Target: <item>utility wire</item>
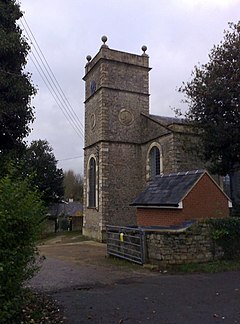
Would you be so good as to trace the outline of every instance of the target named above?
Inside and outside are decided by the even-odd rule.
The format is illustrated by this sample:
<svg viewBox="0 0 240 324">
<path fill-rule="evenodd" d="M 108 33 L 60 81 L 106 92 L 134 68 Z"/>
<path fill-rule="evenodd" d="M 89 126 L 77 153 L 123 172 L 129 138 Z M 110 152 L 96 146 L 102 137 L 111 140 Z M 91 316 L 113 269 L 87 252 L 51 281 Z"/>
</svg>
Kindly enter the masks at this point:
<svg viewBox="0 0 240 324">
<path fill-rule="evenodd" d="M 19 19 L 27 35 L 30 40 L 33 47 L 36 52 L 37 57 L 32 50 L 30 57 L 42 79 L 53 97 L 58 106 L 61 110 L 66 118 L 80 138 L 82 139 L 84 138 L 83 131 L 83 126 L 81 122 L 68 100 L 59 84 L 50 67 L 33 34 L 24 17 L 24 23 L 22 19 Z M 37 45 L 36 47 L 33 41 L 32 37 Z M 39 51 L 41 54 L 40 56 Z"/>
<path fill-rule="evenodd" d="M 67 113 L 62 105 L 62 104 L 63 103 L 59 102 L 59 98 L 56 93 L 46 76 L 35 56 L 36 55 L 33 55 L 34 59 L 30 56 L 30 58 L 39 74 L 45 84 L 55 101 L 58 106 L 63 113 L 65 117 L 70 123 L 73 128 L 79 137 L 82 139 L 82 135 L 77 128 L 74 123 L 70 122 L 71 119 L 69 120 Z M 33 60 L 36 59 L 36 62 Z"/>
<path fill-rule="evenodd" d="M 53 97 L 58 106 L 61 110 L 66 118 L 69 122 L 71 121 L 72 126 L 78 135 L 82 138 L 82 135 L 79 129 L 74 121 L 72 117 L 69 113 L 68 110 L 66 110 L 64 105 L 60 99 L 55 89 L 52 85 L 42 67 L 34 53 L 31 54 L 30 58 L 34 64 L 37 70 Z M 34 57 L 34 61 L 33 59 Z"/>
<path fill-rule="evenodd" d="M 66 158 L 57 160 L 60 161 L 64 161 L 78 159 L 83 158 L 83 156 L 75 156 L 77 157 Z"/>
<path fill-rule="evenodd" d="M 75 117 L 78 121 L 82 128 L 83 128 L 83 125 L 77 114 L 75 112 L 70 103 L 68 99 L 64 93 L 52 70 L 48 63 L 46 58 L 39 45 L 31 30 L 31 29 L 27 22 L 25 17 L 23 15 L 23 19 L 32 37 L 36 44 L 36 46 L 41 54 L 42 57 L 44 61 L 47 66 L 49 71 L 57 85 L 57 87 L 60 91 L 60 94 L 62 94 L 62 98 L 64 99 Z"/>
<path fill-rule="evenodd" d="M 71 124 L 75 130 L 76 131 L 77 129 L 77 132 L 82 139 L 83 137 L 82 131 L 79 127 L 72 115 L 69 111 L 67 107 L 65 107 L 65 104 L 59 96 L 59 92 L 44 63 L 36 47 L 32 41 L 30 34 L 29 34 L 21 20 L 21 23 L 34 48 L 36 50 L 37 56 L 36 56 L 32 50 L 31 55 L 30 57 L 34 57 L 35 63 L 35 67 L 37 64 L 38 68 L 39 66 L 38 73 L 40 68 L 41 72 L 41 77 L 44 81 L 45 85 L 47 81 L 47 83 L 51 89 L 53 91 L 50 91 L 52 95 L 55 94 L 54 98 L 62 112 L 65 111 L 64 115 L 66 118 Z M 41 64 L 39 61 L 37 57 L 38 56 L 41 62 Z M 44 67 L 45 71 L 43 69 Z"/>
</svg>

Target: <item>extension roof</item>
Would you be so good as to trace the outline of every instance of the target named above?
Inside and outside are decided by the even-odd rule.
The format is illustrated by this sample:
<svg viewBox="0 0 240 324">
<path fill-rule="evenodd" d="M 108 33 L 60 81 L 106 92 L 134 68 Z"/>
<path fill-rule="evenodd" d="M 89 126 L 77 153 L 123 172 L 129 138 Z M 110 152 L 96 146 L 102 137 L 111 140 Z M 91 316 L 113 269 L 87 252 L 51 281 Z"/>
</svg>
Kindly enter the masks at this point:
<svg viewBox="0 0 240 324">
<path fill-rule="evenodd" d="M 173 173 L 157 176 L 149 185 L 133 202 L 130 206 L 160 207 L 179 207 L 180 203 L 191 190 L 193 187 L 206 172 L 205 170 L 196 170 L 194 171 L 189 171 L 185 172 Z"/>
</svg>

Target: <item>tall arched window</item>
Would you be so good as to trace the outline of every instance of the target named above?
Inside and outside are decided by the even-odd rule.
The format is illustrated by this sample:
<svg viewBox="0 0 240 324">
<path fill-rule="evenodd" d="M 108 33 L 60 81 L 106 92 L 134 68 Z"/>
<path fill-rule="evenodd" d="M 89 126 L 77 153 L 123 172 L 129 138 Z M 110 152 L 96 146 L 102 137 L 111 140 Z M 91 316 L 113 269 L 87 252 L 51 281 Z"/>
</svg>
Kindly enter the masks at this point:
<svg viewBox="0 0 240 324">
<path fill-rule="evenodd" d="M 94 158 L 92 157 L 89 162 L 88 179 L 89 186 L 88 197 L 88 207 L 92 208 L 95 207 L 96 207 L 96 162 Z"/>
<path fill-rule="evenodd" d="M 148 158 L 149 166 L 149 179 L 152 180 L 156 177 L 154 176 L 160 175 L 162 171 L 161 168 L 161 154 L 159 148 L 156 146 L 154 146 L 150 149 Z"/>
</svg>

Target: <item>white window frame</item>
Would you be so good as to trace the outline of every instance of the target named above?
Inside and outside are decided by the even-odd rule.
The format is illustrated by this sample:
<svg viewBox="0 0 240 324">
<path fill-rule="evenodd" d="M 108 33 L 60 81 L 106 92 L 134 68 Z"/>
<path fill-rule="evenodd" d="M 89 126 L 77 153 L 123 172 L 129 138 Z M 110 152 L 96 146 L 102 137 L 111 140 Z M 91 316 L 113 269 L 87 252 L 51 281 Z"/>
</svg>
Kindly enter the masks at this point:
<svg viewBox="0 0 240 324">
<path fill-rule="evenodd" d="M 151 150 L 155 147 L 159 150 L 160 156 L 160 163 L 159 168 L 160 166 L 159 174 L 162 174 L 163 172 L 163 158 L 162 149 L 161 145 L 157 142 L 153 142 L 149 147 L 147 152 L 146 163 L 146 180 L 149 181 L 154 180 L 152 179 L 151 168 L 151 159 L 150 154 Z"/>
</svg>

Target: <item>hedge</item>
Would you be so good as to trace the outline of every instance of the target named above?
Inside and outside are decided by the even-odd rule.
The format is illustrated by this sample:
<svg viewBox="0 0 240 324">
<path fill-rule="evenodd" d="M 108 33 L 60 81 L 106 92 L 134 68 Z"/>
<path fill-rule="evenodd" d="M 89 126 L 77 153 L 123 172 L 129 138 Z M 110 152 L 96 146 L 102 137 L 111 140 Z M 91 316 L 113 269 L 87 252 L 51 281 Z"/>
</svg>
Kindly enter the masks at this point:
<svg viewBox="0 0 240 324">
<path fill-rule="evenodd" d="M 206 222 L 210 225 L 211 234 L 212 238 L 216 243 L 218 245 L 221 247 L 224 253 L 224 259 L 236 259 L 240 258 L 240 218 L 236 217 L 229 217 L 231 218 L 217 219 L 210 219 Z"/>
<path fill-rule="evenodd" d="M 13 323 L 17 322 L 16 318 L 22 306 L 22 296 L 24 283 L 33 275 L 36 268 L 35 262 L 36 252 L 36 242 L 40 233 L 40 220 L 42 219 L 44 211 L 43 205 L 39 194 L 31 188 L 27 180 L 22 180 L 12 179 L 9 175 L 0 180 L 0 323 Z"/>
</svg>

